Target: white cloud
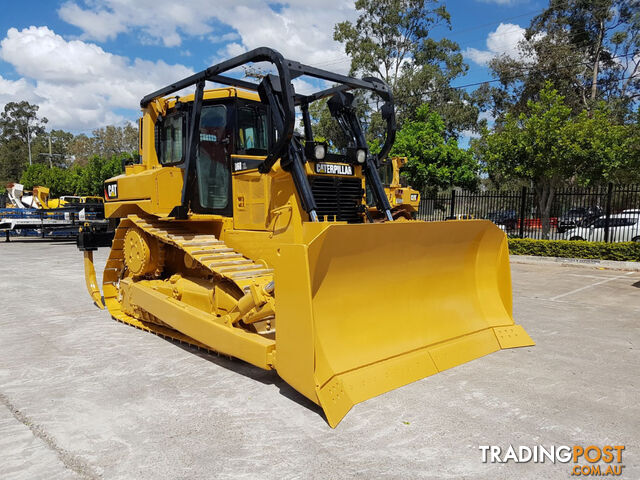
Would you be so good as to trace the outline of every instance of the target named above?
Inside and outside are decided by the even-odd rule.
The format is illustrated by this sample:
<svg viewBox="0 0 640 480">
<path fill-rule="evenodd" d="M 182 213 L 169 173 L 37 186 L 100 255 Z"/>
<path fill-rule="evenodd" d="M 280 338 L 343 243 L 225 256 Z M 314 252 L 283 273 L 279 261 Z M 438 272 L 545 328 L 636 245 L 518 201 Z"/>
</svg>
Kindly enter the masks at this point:
<svg viewBox="0 0 640 480">
<path fill-rule="evenodd" d="M 33 85 L 29 84 L 26 79 L 22 78 L 15 81 L 3 78 L 0 74 L 0 105 L 3 105 L 9 102 L 17 99 L 21 99 L 33 102 L 36 99 Z"/>
<path fill-rule="evenodd" d="M 505 23 L 500 23 L 496 30 L 489 33 L 486 42 L 487 50 L 481 50 L 473 48 L 467 48 L 463 53 L 465 57 L 481 65 L 486 65 L 493 58 L 504 54 L 513 58 L 520 58 L 520 53 L 518 47 L 518 43 L 524 39 L 525 29 L 515 24 Z"/>
<path fill-rule="evenodd" d="M 292 81 L 295 92 L 299 94 L 305 95 L 309 95 L 314 93 L 324 88 L 329 88 L 329 83 L 325 81 L 308 81 L 301 78 L 297 78 Z"/>
<path fill-rule="evenodd" d="M 241 40 L 241 39 L 240 35 L 236 32 L 230 32 L 225 34 L 217 36 L 218 35 L 209 35 L 207 38 L 210 42 L 215 43 L 228 42 L 232 41 Z"/>
<path fill-rule="evenodd" d="M 63 4 L 58 11 L 59 16 L 65 21 L 80 28 L 84 32 L 82 38 L 103 41 L 114 38 L 119 34 L 127 31 L 134 27 L 139 27 L 142 33 L 142 37 L 147 41 L 161 42 L 166 46 L 171 47 L 181 45 L 180 31 L 187 32 L 191 35 L 203 35 L 211 32 L 212 28 L 207 22 L 212 15 L 205 13 L 212 10 L 212 3 L 208 0 L 193 0 L 189 2 L 177 2 L 172 0 L 103 0 L 99 1 L 85 1 L 86 9 L 77 1 L 69 1 Z"/>
<path fill-rule="evenodd" d="M 108 124 L 124 123 L 127 119 L 116 111 L 119 109 L 131 109 L 133 115 L 142 97 L 160 87 L 191 74 L 192 70 L 182 65 L 170 65 L 162 61 L 155 62 L 139 59 L 132 60 L 105 51 L 97 45 L 77 40 L 67 41 L 48 28 L 33 26 L 19 31 L 12 27 L 0 44 L 0 58 L 13 66 L 16 72 L 24 77 L 16 81 L 10 81 L 0 78 L 0 106 L 9 101 L 29 100 L 40 105 L 39 113 L 49 119 L 51 127 L 82 131 L 89 130 Z"/>
<path fill-rule="evenodd" d="M 93 1 L 72 0 L 65 3 L 58 11 L 60 18 L 84 31 L 81 38 L 102 41 L 115 38 L 119 34 L 125 32 L 137 33 L 142 41 L 162 43 L 166 46 L 180 46 L 183 37 L 206 35 L 211 42 L 230 42 L 224 50 L 225 55 L 234 55 L 261 46 L 271 46 L 278 49 L 286 57 L 312 64 L 332 62 L 331 68 L 344 72 L 350 67 L 345 58 L 341 45 L 333 40 L 333 29 L 335 24 L 346 19 L 352 20 L 357 16 L 353 4 L 344 0 L 325 0 L 321 6 L 314 0 L 292 0 L 277 9 L 271 8 L 266 0 L 217 0 L 214 9 L 210 0 L 192 0 L 188 2 L 178 3 L 173 0 L 109 0 Z M 230 32 L 217 32 L 214 25 L 224 24 Z"/>
</svg>

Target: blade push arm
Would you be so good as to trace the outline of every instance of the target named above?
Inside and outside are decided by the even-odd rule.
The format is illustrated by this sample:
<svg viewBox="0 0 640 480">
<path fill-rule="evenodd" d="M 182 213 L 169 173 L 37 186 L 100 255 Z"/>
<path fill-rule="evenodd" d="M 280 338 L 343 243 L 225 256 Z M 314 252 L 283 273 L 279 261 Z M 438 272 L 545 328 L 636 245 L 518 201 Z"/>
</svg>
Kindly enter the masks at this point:
<svg viewBox="0 0 640 480">
<path fill-rule="evenodd" d="M 394 221 L 391 212 L 391 207 L 387 198 L 377 169 L 379 165 L 379 157 L 372 156 L 368 152 L 366 140 L 359 121 L 353 104 L 354 98 L 352 94 L 338 90 L 328 102 L 329 111 L 335 119 L 345 134 L 351 141 L 357 149 L 365 149 L 367 153 L 363 168 L 367 183 L 370 187 L 374 197 L 378 210 L 384 213 L 388 221 Z M 390 148 L 385 148 L 389 142 L 388 137 L 381 154 L 386 154 Z"/>
</svg>

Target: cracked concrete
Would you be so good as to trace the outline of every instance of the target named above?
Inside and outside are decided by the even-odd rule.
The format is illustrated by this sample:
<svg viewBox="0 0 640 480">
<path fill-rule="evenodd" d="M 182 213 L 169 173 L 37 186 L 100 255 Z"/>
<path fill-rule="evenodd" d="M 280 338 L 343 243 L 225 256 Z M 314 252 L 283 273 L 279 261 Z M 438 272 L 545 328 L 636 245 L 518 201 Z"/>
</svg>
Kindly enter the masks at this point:
<svg viewBox="0 0 640 480">
<path fill-rule="evenodd" d="M 7 445 L 0 443 L 0 447 L 6 447 L 9 452 L 17 447 L 18 454 L 30 449 L 36 450 L 49 449 L 45 454 L 54 453 L 63 467 L 64 474 L 75 473 L 74 478 L 79 478 L 92 480 L 100 478 L 100 475 L 84 462 L 56 444 L 56 442 L 41 425 L 36 424 L 21 411 L 15 407 L 5 395 L 0 392 L 0 401 L 7 409 L 2 411 L 2 417 L 0 421 L 0 425 L 6 424 L 8 430 L 7 435 L 3 437 Z M 25 474 L 23 467 L 31 468 L 40 466 L 38 462 L 19 462 L 7 468 L 9 474 L 16 473 Z M 30 435 L 16 423 L 9 421 L 6 412 L 10 413 L 17 422 L 25 427 L 30 431 Z M 9 462 L 20 459 L 21 455 L 7 455 Z M 30 478 L 36 478 L 40 476 L 37 472 L 29 471 Z M 50 479 L 51 472 L 43 472 Z M 0 431 L 4 432 L 4 428 L 0 426 Z M 59 477 L 55 474 L 54 478 Z"/>
<path fill-rule="evenodd" d="M 498 352 L 356 405 L 335 431 L 329 428 L 318 408 L 295 392 L 273 373 L 262 371 L 239 361 L 203 354 L 113 321 L 106 312 L 95 309 L 85 291 L 81 257 L 72 244 L 28 241 L 0 245 L 0 479 L 60 479 L 341 478 L 569 478 L 569 464 L 483 464 L 478 445 L 625 445 L 623 478 L 640 478 L 640 386 L 638 382 L 640 333 L 640 273 L 556 265 L 513 265 L 515 316 L 538 344 L 534 347 Z M 103 265 L 107 251 L 102 249 L 96 256 L 98 270 Z"/>
</svg>

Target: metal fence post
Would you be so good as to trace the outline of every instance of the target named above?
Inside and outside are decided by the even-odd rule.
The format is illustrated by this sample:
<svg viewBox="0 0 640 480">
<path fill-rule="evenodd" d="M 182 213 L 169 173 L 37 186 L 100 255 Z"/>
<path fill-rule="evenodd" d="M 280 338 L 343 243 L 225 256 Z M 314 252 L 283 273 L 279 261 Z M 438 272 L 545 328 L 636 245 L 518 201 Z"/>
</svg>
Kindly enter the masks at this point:
<svg viewBox="0 0 640 480">
<path fill-rule="evenodd" d="M 609 227 L 611 211 L 612 197 L 613 187 L 613 183 L 609 183 L 608 186 L 606 203 L 605 222 L 604 241 L 607 242 L 609 241 Z"/>
<path fill-rule="evenodd" d="M 524 239 L 524 229 L 525 211 L 527 191 L 527 187 L 523 186 L 521 190 L 521 200 L 519 216 L 519 237 Z"/>
<path fill-rule="evenodd" d="M 450 219 L 454 219 L 455 209 L 455 205 L 456 193 L 455 189 L 452 189 L 451 194 L 450 214 Z"/>
</svg>

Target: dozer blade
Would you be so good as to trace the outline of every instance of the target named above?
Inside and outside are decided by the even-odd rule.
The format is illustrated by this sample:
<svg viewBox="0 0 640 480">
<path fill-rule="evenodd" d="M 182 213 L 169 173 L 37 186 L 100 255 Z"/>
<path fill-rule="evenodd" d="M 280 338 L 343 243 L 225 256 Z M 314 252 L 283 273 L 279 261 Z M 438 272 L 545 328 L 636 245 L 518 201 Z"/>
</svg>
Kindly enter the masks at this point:
<svg viewBox="0 0 640 480">
<path fill-rule="evenodd" d="M 282 247 L 275 275 L 277 289 L 276 370 L 288 383 L 322 407 L 331 426 L 335 427 L 354 404 L 396 388 L 503 348 L 535 345 L 527 333 L 512 318 L 511 284 L 506 235 L 489 221 L 416 222 L 352 225 L 331 225 L 306 245 L 290 245 Z"/>
<path fill-rule="evenodd" d="M 104 309 L 104 305 L 102 300 L 102 296 L 97 282 L 95 269 L 93 259 L 93 252 L 89 250 L 84 250 L 84 264 L 85 280 L 88 291 L 94 302 L 100 309 Z"/>
</svg>

